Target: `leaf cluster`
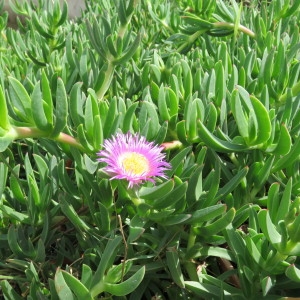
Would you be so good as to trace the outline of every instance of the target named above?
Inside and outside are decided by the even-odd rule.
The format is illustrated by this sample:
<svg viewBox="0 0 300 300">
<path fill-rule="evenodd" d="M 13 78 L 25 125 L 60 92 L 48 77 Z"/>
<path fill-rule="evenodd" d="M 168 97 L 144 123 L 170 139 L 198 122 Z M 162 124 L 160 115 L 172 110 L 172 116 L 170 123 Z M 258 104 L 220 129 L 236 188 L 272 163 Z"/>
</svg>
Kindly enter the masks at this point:
<svg viewBox="0 0 300 300">
<path fill-rule="evenodd" d="M 37 4 L 13 2 L 12 7 L 16 13 L 25 17 L 16 30 L 6 26 L 7 14 L 0 15 L 0 85 L 0 266 L 1 292 L 5 299 L 86 299 L 122 297 L 126 299 L 256 299 L 278 299 L 299 295 L 300 267 L 300 184 L 299 161 L 300 145 L 300 40 L 299 36 L 300 2 L 283 0 L 238 3 L 224 0 L 138 1 L 87 1 L 87 10 L 76 20 L 68 20 L 67 3 L 40 0 Z M 168 179 L 157 179 L 156 185 L 147 183 L 138 190 L 139 202 L 135 201 L 123 182 L 110 180 L 95 160 L 104 140 L 119 132 L 138 132 L 149 140 L 163 145 L 172 168 L 166 172 Z"/>
</svg>

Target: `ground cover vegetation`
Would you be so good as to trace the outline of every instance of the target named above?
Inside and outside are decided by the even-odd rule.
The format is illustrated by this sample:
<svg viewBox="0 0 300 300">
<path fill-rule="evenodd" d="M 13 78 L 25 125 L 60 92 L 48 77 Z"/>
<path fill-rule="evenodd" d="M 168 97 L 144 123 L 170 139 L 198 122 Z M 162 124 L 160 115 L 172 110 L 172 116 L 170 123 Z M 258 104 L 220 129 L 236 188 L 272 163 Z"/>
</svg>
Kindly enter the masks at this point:
<svg viewBox="0 0 300 300">
<path fill-rule="evenodd" d="M 16 29 L 7 26 L 7 13 L 2 11 L 0 21 L 0 273 L 1 298 L 8 299 L 282 299 L 300 296 L 300 75 L 300 41 L 299 36 L 300 2 L 296 0 L 253 1 L 201 0 L 115 0 L 87 1 L 87 8 L 78 19 L 69 20 L 66 2 L 61 7 L 58 1 L 40 0 L 36 3 L 12 1 L 11 6 L 20 19 Z"/>
</svg>

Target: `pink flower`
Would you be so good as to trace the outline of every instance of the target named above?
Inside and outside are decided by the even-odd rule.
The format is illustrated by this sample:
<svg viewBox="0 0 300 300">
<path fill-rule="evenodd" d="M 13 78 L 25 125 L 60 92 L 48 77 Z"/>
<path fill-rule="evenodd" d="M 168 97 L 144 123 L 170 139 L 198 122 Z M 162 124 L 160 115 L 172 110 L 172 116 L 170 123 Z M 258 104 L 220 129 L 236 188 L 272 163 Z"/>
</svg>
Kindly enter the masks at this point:
<svg viewBox="0 0 300 300">
<path fill-rule="evenodd" d="M 108 164 L 104 167 L 104 171 L 113 177 L 110 179 L 123 179 L 127 180 L 129 184 L 129 188 L 140 184 L 145 181 L 149 181 L 154 182 L 153 177 L 161 177 L 166 178 L 164 172 L 172 166 L 164 160 L 166 155 L 160 152 L 165 148 L 156 145 L 152 142 L 148 142 L 145 137 L 135 134 L 128 133 L 126 134 L 118 133 L 116 136 L 104 141 L 103 148 L 98 154 L 98 161 Z"/>
</svg>

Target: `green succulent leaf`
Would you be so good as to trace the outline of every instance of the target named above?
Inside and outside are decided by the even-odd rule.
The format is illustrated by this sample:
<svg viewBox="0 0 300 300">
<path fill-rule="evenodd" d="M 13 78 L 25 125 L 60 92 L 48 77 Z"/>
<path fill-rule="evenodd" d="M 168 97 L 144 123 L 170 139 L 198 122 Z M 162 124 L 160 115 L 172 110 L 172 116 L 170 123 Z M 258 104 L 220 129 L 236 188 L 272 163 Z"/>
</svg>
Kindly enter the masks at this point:
<svg viewBox="0 0 300 300">
<path fill-rule="evenodd" d="M 161 197 L 154 201 L 153 202 L 153 208 L 158 209 L 163 209 L 174 206 L 178 201 L 183 200 L 187 190 L 188 185 L 187 182 L 186 182 L 174 187 L 174 189 L 170 192 L 166 194 L 166 196 Z"/>
<path fill-rule="evenodd" d="M 54 281 L 55 283 L 55 289 L 57 294 L 60 300 L 61 299 L 67 297 L 67 298 L 72 300 L 73 299 L 75 300 L 76 298 L 69 287 L 64 278 L 62 271 L 58 270 L 56 273 Z"/>
<path fill-rule="evenodd" d="M 0 152 L 1 152 L 5 151 L 8 147 L 13 141 L 14 140 L 14 136 L 12 135 L 5 135 L 7 136 L 0 137 Z"/>
<path fill-rule="evenodd" d="M 300 282 L 300 271 L 295 265 L 291 265 L 286 269 L 285 273 L 287 277 L 296 282 Z"/>
<path fill-rule="evenodd" d="M 11 104 L 13 108 L 16 115 L 23 121 L 30 124 L 34 125 L 34 123 L 31 106 L 31 100 L 26 90 L 22 84 L 15 78 L 13 77 L 9 77 L 9 93 Z"/>
<path fill-rule="evenodd" d="M 114 260 L 118 250 L 118 247 L 121 242 L 122 238 L 118 235 L 117 237 L 110 239 L 104 251 L 99 265 L 93 277 L 93 279 L 91 284 L 92 288 L 91 292 L 93 296 L 98 293 L 103 291 L 103 280 L 105 272 L 112 266 Z M 113 287 L 115 286 L 114 284 Z"/>
<path fill-rule="evenodd" d="M 0 87 L 0 108 L 1 106 L 0 115 L 0 128 L 5 129 L 3 130 L 8 130 L 10 127 L 9 119 L 8 118 L 8 114 L 7 105 L 4 93 L 1 86 Z M 1 137 L 1 133 L 0 135 Z"/>
<path fill-rule="evenodd" d="M 202 141 L 209 147 L 218 152 L 222 152 L 226 153 L 233 152 L 239 152 L 244 151 L 248 149 L 248 147 L 242 144 L 237 144 L 231 141 L 223 140 L 222 140 L 211 133 L 204 125 L 199 119 L 198 122 L 198 134 L 201 140 Z"/>
<path fill-rule="evenodd" d="M 184 280 L 182 272 L 180 266 L 180 262 L 178 253 L 174 250 L 171 250 L 166 252 L 167 264 L 171 274 L 172 278 L 176 284 L 182 288 L 184 288 Z"/>
<path fill-rule="evenodd" d="M 227 227 L 231 223 L 234 218 L 235 214 L 235 209 L 233 208 L 231 208 L 227 213 L 217 220 L 212 223 L 197 229 L 197 233 L 203 236 L 208 235 L 206 236 L 210 236 L 218 233 Z"/>
<path fill-rule="evenodd" d="M 255 143 L 257 144 L 261 144 L 261 143 L 265 144 L 269 139 L 271 134 L 271 123 L 268 112 L 267 111 L 263 104 L 256 98 L 254 96 L 250 96 L 250 98 L 257 121 L 257 126 L 258 130 L 256 140 L 255 138 Z"/>
<path fill-rule="evenodd" d="M 7 280 L 1 280 L 1 289 L 5 297 L 8 299 L 20 300 L 23 299 L 14 289 L 9 283 Z"/>
<path fill-rule="evenodd" d="M 119 296 L 123 296 L 129 294 L 135 290 L 143 280 L 145 273 L 145 267 L 141 267 L 136 273 L 129 278 L 123 282 L 116 284 L 114 284 L 106 282 L 104 284 L 104 291 L 111 293 L 112 295 Z"/>
<path fill-rule="evenodd" d="M 130 59 L 132 58 L 132 57 L 136 52 L 141 42 L 142 38 L 144 34 L 144 30 L 142 28 L 138 34 L 137 34 L 135 39 L 125 53 L 123 53 L 121 57 L 118 58 L 113 60 L 113 64 L 116 65 L 124 64 L 126 62 Z"/>
<path fill-rule="evenodd" d="M 32 108 L 35 112 L 33 115 L 33 117 L 36 127 L 41 130 L 46 132 L 50 132 L 52 128 L 52 124 L 49 121 L 46 115 L 44 107 L 48 104 L 43 100 L 42 95 L 42 93 L 40 89 L 40 85 L 41 84 L 37 83 L 31 96 L 32 102 Z"/>
<path fill-rule="evenodd" d="M 63 79 L 58 78 L 57 82 L 56 99 L 55 121 L 55 124 L 51 134 L 54 138 L 55 137 L 64 130 L 65 126 L 66 128 L 68 113 L 68 106 L 67 97 L 64 84 L 62 80 Z"/>
<path fill-rule="evenodd" d="M 188 223 L 195 224 L 197 224 L 212 220 L 226 212 L 227 208 L 225 204 L 218 204 L 213 206 L 212 206 L 198 210 L 193 213 L 191 217 L 188 221 Z"/>
<path fill-rule="evenodd" d="M 283 123 L 280 128 L 280 131 L 278 141 L 273 145 L 272 145 L 265 150 L 268 152 L 270 152 L 275 154 L 276 155 L 282 155 L 282 156 L 286 155 L 290 152 L 292 144 L 292 142 L 290 134 L 287 128 Z"/>
<path fill-rule="evenodd" d="M 81 231 L 83 231 L 88 232 L 90 229 L 90 227 L 80 218 L 79 217 L 73 206 L 65 200 L 66 199 L 61 198 L 60 203 L 60 207 L 62 211 L 68 218 L 73 224 L 73 225 Z"/>
<path fill-rule="evenodd" d="M 69 273 L 64 271 L 60 269 L 58 269 L 56 275 L 55 276 L 56 281 L 56 286 L 57 286 L 56 290 L 60 292 L 61 286 L 62 285 L 64 285 L 64 281 L 66 286 L 63 287 L 63 289 L 68 290 L 68 288 L 72 291 L 77 298 L 86 299 L 92 300 L 93 298 L 90 293 L 89 291 L 79 280 Z M 60 274 L 62 275 L 58 274 L 57 273 L 62 273 Z"/>
<path fill-rule="evenodd" d="M 276 172 L 292 164 L 297 159 L 299 151 L 300 151 L 300 136 L 298 137 L 297 137 L 292 146 L 290 151 L 284 156 L 283 156 L 277 160 L 274 164 L 272 168 L 272 172 Z"/>
<path fill-rule="evenodd" d="M 142 187 L 139 192 L 139 197 L 143 199 L 153 201 L 157 199 L 161 198 L 162 195 L 165 195 L 171 192 L 174 186 L 174 180 L 171 179 L 159 185 L 152 187 Z"/>
<path fill-rule="evenodd" d="M 276 247 L 278 246 L 281 241 L 281 236 L 277 230 L 275 226 L 272 222 L 268 211 L 266 210 L 261 210 L 258 214 L 259 225 L 260 225 L 262 231 L 268 240 Z"/>
</svg>

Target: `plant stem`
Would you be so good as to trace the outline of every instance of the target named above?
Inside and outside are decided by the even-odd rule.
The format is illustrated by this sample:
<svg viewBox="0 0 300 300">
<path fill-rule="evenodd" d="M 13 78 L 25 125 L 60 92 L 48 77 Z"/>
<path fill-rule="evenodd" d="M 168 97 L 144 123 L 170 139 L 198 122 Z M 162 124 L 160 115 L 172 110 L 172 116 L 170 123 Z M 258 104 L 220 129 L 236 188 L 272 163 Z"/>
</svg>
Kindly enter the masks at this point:
<svg viewBox="0 0 300 300">
<path fill-rule="evenodd" d="M 67 144 L 71 146 L 75 147 L 84 152 L 87 150 L 73 137 L 64 133 L 60 133 L 59 135 L 55 137 L 51 137 L 48 132 L 46 132 L 42 131 L 35 127 L 12 127 L 11 129 L 13 136 L 14 134 L 14 139 L 38 138 L 48 138 L 53 140 L 56 141 Z"/>
<path fill-rule="evenodd" d="M 241 166 L 240 165 L 234 153 L 233 153 L 229 155 L 229 157 L 233 164 L 237 167 Z"/>
<path fill-rule="evenodd" d="M 42 131 L 35 127 L 15 127 L 13 125 L 10 131 L 13 131 L 15 136 L 15 139 L 38 138 L 42 137 L 46 137 L 50 134 L 43 131 Z"/>
<path fill-rule="evenodd" d="M 145 202 L 141 199 L 137 197 L 131 197 L 131 200 L 135 206 L 139 206 L 141 204 Z"/>
<path fill-rule="evenodd" d="M 58 137 L 54 138 L 54 140 L 55 140 L 62 143 L 69 144 L 67 145 L 73 146 L 84 152 L 87 150 L 73 137 L 64 133 L 60 133 Z"/>
<path fill-rule="evenodd" d="M 139 0 L 135 0 L 132 4 L 133 5 L 132 12 L 127 16 L 127 20 L 126 25 L 125 23 L 122 27 L 121 25 L 120 28 L 118 32 L 118 36 L 122 38 L 123 39 L 127 29 L 128 25 L 129 24 L 130 24 L 131 19 L 135 9 L 137 6 L 139 2 Z"/>
<path fill-rule="evenodd" d="M 104 289 L 104 287 L 103 278 L 100 282 L 91 289 L 90 293 L 93 298 L 96 298 L 96 296 L 102 293 Z"/>
<path fill-rule="evenodd" d="M 179 141 L 177 140 L 175 140 L 170 142 L 166 142 L 160 145 L 163 147 L 164 147 L 165 152 L 166 151 L 169 150 L 180 149 L 182 147 L 182 143 Z"/>
<path fill-rule="evenodd" d="M 193 233 L 193 229 L 192 227 L 189 233 L 187 248 L 187 251 L 191 249 L 194 245 L 195 244 L 196 236 L 194 232 Z"/>
<path fill-rule="evenodd" d="M 272 260 L 268 261 L 268 265 L 271 266 L 270 272 L 271 270 L 271 272 L 279 265 L 277 264 L 285 260 L 288 256 L 289 255 L 282 254 L 279 252 L 278 252 L 270 259 Z"/>
<path fill-rule="evenodd" d="M 207 31 L 205 30 L 199 30 L 201 31 L 197 31 L 189 37 L 187 42 L 181 45 L 177 50 L 179 52 L 183 51 L 183 50 L 194 42 L 199 36 L 205 32 Z"/>
<path fill-rule="evenodd" d="M 226 22 L 217 22 L 212 25 L 216 28 L 226 28 L 233 29 L 234 31 L 235 25 L 235 24 Z M 255 33 L 248 28 L 240 24 L 239 23 L 238 30 L 248 35 L 253 38 L 257 37 L 256 36 Z"/>
<path fill-rule="evenodd" d="M 97 92 L 98 100 L 101 101 L 109 88 L 112 80 L 115 69 L 114 58 L 111 54 L 108 54 L 106 58 L 107 62 L 107 68 L 104 75 L 104 81 L 100 88 Z M 127 21 L 126 24 L 125 24 L 119 28 L 118 33 L 118 35 L 122 40 L 124 37 L 127 29 L 133 14 L 133 12 L 127 17 Z M 133 6 L 136 7 L 138 3 L 138 1 L 134 1 Z"/>
<path fill-rule="evenodd" d="M 190 280 L 195 281 L 199 281 L 199 280 L 195 266 L 195 264 L 191 261 L 186 261 L 184 264 L 186 270 L 189 276 Z M 188 240 L 187 248 L 187 252 L 194 246 L 196 238 L 196 236 L 194 232 L 192 226 L 190 229 Z"/>
</svg>

